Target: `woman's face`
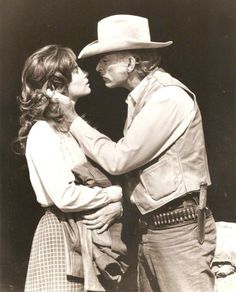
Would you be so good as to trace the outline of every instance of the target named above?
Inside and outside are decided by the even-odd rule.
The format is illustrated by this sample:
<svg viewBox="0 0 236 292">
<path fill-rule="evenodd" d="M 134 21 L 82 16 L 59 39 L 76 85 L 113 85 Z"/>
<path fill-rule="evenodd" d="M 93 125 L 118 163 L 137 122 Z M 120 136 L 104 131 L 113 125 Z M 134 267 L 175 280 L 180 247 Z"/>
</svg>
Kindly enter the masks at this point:
<svg viewBox="0 0 236 292">
<path fill-rule="evenodd" d="M 91 91 L 88 78 L 86 77 L 88 76 L 87 72 L 82 71 L 79 67 L 76 67 L 72 73 L 72 79 L 68 87 L 68 94 L 71 99 L 72 100 L 76 102 L 80 97 L 90 94 Z"/>
</svg>

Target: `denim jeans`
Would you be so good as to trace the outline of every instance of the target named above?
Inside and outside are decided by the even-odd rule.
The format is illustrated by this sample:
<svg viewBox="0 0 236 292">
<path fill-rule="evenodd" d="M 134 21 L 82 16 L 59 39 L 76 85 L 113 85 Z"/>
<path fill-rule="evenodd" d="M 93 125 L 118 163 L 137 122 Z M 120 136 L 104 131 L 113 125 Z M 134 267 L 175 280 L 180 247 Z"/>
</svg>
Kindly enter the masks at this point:
<svg viewBox="0 0 236 292">
<path fill-rule="evenodd" d="M 176 226 L 171 228 L 160 230 L 152 230 L 148 229 L 146 233 L 142 234 L 141 241 L 139 245 L 138 264 L 138 280 L 139 292 L 214 292 L 214 275 L 210 267 L 214 254 L 216 242 L 216 232 L 215 221 L 211 215 L 206 221 L 205 240 L 202 245 L 198 243 L 197 224 L 193 223 L 182 226 Z"/>
</svg>

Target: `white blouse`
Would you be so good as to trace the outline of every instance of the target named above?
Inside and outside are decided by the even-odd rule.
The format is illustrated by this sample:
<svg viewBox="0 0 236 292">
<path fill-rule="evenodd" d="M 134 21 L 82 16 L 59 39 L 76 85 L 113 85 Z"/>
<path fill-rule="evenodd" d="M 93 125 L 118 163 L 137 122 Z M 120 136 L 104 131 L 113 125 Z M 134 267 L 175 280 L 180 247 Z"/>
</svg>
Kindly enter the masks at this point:
<svg viewBox="0 0 236 292">
<path fill-rule="evenodd" d="M 123 192 L 119 186 L 113 186 L 106 188 L 94 187 L 92 188 L 87 186 L 75 184 L 75 177 L 71 169 L 86 162 L 87 160 L 79 145 L 70 133 L 64 133 L 56 131 L 50 124 L 45 121 L 38 121 L 32 127 L 28 136 L 26 147 L 26 157 L 28 165 L 30 180 L 36 195 L 37 201 L 43 206 L 49 206 L 54 204 L 64 212 L 73 212 L 91 209 L 104 206 L 112 202 L 120 201 Z"/>
</svg>

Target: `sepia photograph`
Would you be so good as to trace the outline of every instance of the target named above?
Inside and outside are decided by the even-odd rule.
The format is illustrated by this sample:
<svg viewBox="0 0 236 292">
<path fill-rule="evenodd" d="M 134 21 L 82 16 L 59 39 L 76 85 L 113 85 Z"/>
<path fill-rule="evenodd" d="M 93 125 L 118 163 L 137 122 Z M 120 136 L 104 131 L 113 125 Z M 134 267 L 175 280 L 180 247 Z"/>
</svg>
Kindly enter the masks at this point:
<svg viewBox="0 0 236 292">
<path fill-rule="evenodd" d="M 1 155 L 0 168 L 0 292 L 236 292 L 236 81 L 236 2 L 232 0 L 137 0 L 133 1 L 117 0 L 0 0 L 0 140 Z"/>
</svg>

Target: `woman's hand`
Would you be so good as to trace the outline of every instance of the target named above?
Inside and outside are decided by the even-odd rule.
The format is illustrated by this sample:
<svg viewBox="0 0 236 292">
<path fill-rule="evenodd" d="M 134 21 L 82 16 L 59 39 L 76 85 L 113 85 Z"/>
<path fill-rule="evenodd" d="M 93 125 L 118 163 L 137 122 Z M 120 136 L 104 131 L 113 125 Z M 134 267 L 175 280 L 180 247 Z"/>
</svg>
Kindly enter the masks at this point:
<svg viewBox="0 0 236 292">
<path fill-rule="evenodd" d="M 121 202 L 114 202 L 116 203 L 111 203 L 108 205 L 100 209 L 96 212 L 92 214 L 83 216 L 83 221 L 82 221 L 87 227 L 87 228 L 92 230 L 96 229 L 98 234 L 99 233 L 103 233 L 106 229 L 107 230 L 110 225 L 114 220 L 119 218 L 121 217 L 123 213 L 123 209 L 122 204 Z"/>
</svg>

